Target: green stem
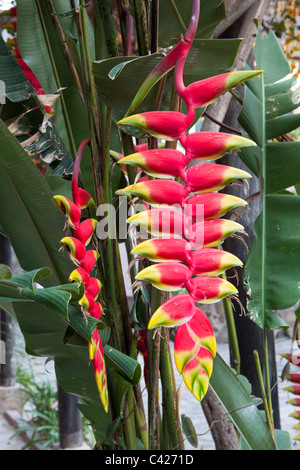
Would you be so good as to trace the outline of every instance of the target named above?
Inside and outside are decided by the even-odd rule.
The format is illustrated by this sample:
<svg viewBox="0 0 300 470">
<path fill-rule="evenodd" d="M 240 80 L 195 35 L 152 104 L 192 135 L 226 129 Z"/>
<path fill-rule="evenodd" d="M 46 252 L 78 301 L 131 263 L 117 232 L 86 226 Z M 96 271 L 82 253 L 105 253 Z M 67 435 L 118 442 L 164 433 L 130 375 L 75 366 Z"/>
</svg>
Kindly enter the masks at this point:
<svg viewBox="0 0 300 470">
<path fill-rule="evenodd" d="M 271 392 L 270 377 L 269 364 L 268 343 L 267 334 L 267 330 L 265 327 L 264 332 L 264 343 L 265 363 L 265 368 L 266 388 L 267 399 L 269 410 L 270 419 L 271 421 L 274 428 L 273 416 L 272 399 Z"/>
<path fill-rule="evenodd" d="M 253 351 L 255 363 L 258 375 L 258 378 L 261 391 L 264 408 L 266 416 L 267 424 L 273 438 L 273 439 L 275 443 L 274 429 L 273 422 L 270 416 L 269 408 L 266 396 L 264 384 L 263 376 L 260 363 L 258 351 L 256 350 Z"/>
<path fill-rule="evenodd" d="M 163 398 L 163 423 L 166 418 L 168 430 L 171 443 L 171 449 L 181 450 L 184 449 L 180 423 L 178 413 L 176 389 L 174 374 L 169 342 L 169 330 L 166 328 L 162 328 L 161 332 L 160 359 L 160 369 Z"/>
<path fill-rule="evenodd" d="M 146 11 L 145 4 L 143 0 L 134 0 L 135 19 L 137 35 L 138 43 L 139 55 L 143 56 L 149 54 L 148 26 L 147 21 L 147 16 Z"/>
<path fill-rule="evenodd" d="M 110 2 L 109 0 L 98 0 L 96 1 L 99 11 L 102 22 L 102 26 L 106 43 L 108 57 L 115 57 L 119 55 L 118 47 L 116 39 L 116 36 L 112 14 Z"/>
<path fill-rule="evenodd" d="M 117 300 L 115 276 L 114 255 L 114 239 L 109 235 L 106 240 L 103 241 L 103 246 L 102 248 L 104 256 L 105 272 L 105 286 L 107 290 L 106 295 L 107 301 L 111 312 L 112 332 L 117 348 L 121 351 L 125 351 L 125 342 L 123 332 L 122 318 L 118 307 Z M 103 172 L 103 202 L 107 204 L 112 204 L 110 172 L 110 139 L 111 119 L 112 111 L 109 107 L 107 111 L 105 131 L 105 149 L 104 156 L 105 156 Z"/>
<path fill-rule="evenodd" d="M 123 424 L 124 434 L 126 445 L 127 450 L 137 450 L 138 448 L 136 435 L 135 416 L 133 412 L 134 407 L 133 392 L 133 387 L 131 384 L 128 389 L 127 395 L 125 399 L 124 408 L 124 420 Z"/>
<path fill-rule="evenodd" d="M 226 321 L 227 326 L 229 343 L 231 356 L 231 367 L 235 369 L 238 374 L 240 373 L 240 361 L 241 363 L 240 354 L 238 339 L 232 306 L 227 298 L 223 299 L 223 303 Z M 227 280 L 225 273 L 220 276 L 225 280 Z"/>
<path fill-rule="evenodd" d="M 42 28 L 46 45 L 54 76 L 57 88 L 58 89 L 62 88 L 52 49 L 46 26 L 44 19 L 42 9 L 39 0 L 36 0 L 36 4 Z M 67 132 L 70 144 L 71 152 L 74 159 L 75 159 L 77 152 L 71 125 L 69 117 L 68 112 L 64 98 L 63 94 L 62 92 L 60 99 Z"/>
</svg>

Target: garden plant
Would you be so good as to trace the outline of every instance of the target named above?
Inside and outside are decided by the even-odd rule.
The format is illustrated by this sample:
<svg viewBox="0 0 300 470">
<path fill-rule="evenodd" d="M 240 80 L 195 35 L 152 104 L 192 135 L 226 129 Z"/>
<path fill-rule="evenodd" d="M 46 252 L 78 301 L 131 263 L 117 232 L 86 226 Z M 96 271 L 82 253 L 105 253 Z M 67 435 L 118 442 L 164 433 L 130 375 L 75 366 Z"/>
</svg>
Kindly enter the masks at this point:
<svg viewBox="0 0 300 470">
<path fill-rule="evenodd" d="M 16 318 L 25 340 L 27 354 L 53 359 L 57 381 L 63 390 L 79 397 L 79 409 L 93 429 L 96 450 L 184 450 L 187 439 L 195 448 L 200 447 L 191 418 L 180 414 L 180 400 L 183 385 L 189 390 L 195 410 L 213 395 L 223 409 L 222 417 L 232 428 L 239 448 L 255 450 L 292 449 L 291 439 L 285 430 L 275 429 L 268 355 L 268 332 L 289 328 L 278 311 L 295 306 L 299 300 L 300 256 L 299 142 L 292 139 L 292 132 L 300 126 L 299 101 L 290 66 L 273 31 L 266 33 L 256 18 L 251 61 L 235 61 L 243 40 L 213 37 L 226 17 L 225 5 L 217 0 L 168 1 L 164 0 L 91 0 L 17 0 L 15 7 L 2 14 L 9 19 L 3 28 L 8 37 L 0 38 L 0 79 L 5 85 L 5 102 L 1 105 L 0 136 L 0 232 L 8 238 L 22 268 L 22 274 L 12 274 L 8 266 L 0 265 L 0 307 Z M 264 356 L 251 349 L 261 389 L 260 397 L 253 396 L 250 382 L 240 374 L 234 312 L 237 307 L 258 326 L 263 335 Z M 215 132 L 201 128 L 211 107 L 227 96 L 239 106 L 237 127 L 225 126 Z M 215 302 L 225 309 L 232 364 L 227 364 L 220 354 L 208 311 Z M 245 260 L 225 245 L 228 240 L 247 245 L 247 230 L 239 219 L 246 207 L 249 212 L 254 198 L 260 199 L 261 210 L 252 227 L 255 237 Z M 293 382 L 292 392 L 297 394 L 299 375 L 287 370 L 283 378 Z M 239 166 L 225 164 L 223 158 L 231 152 L 239 156 Z M 249 194 L 249 180 L 256 179 L 260 187 L 257 195 Z M 293 340 L 298 341 L 298 315 L 296 310 Z M 243 188 L 244 198 L 230 193 L 236 187 Z M 174 371 L 181 375 L 182 385 L 177 388 Z M 238 295 L 242 287 L 247 299 L 245 305 Z"/>
</svg>

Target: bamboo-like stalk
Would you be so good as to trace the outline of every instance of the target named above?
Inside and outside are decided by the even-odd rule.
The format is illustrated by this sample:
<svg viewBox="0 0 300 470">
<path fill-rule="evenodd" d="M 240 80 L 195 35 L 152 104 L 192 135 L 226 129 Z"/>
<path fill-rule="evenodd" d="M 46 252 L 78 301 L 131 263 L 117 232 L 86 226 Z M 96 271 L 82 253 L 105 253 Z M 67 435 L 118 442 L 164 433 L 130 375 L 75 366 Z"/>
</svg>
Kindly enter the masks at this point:
<svg viewBox="0 0 300 470">
<path fill-rule="evenodd" d="M 123 424 L 124 436 L 126 444 L 127 450 L 137 450 L 138 448 L 136 435 L 135 416 L 133 412 L 134 408 L 133 387 L 131 384 L 128 389 L 124 404 L 124 417 Z"/>
<path fill-rule="evenodd" d="M 263 376 L 260 363 L 259 355 L 257 350 L 253 351 L 255 363 L 258 376 L 259 383 L 261 391 L 264 408 L 266 416 L 267 424 L 273 438 L 275 444 L 275 442 L 274 427 L 272 417 L 271 419 L 270 412 L 267 397 L 266 395 L 264 383 Z"/>
<path fill-rule="evenodd" d="M 148 28 L 146 10 L 145 5 L 143 0 L 134 0 L 135 18 L 136 27 L 138 43 L 139 55 L 143 56 L 149 54 L 149 47 Z"/>
<path fill-rule="evenodd" d="M 99 10 L 102 22 L 102 26 L 106 43 L 108 57 L 114 57 L 119 55 L 118 51 L 118 47 L 116 39 L 116 36 L 112 14 L 110 2 L 109 0 L 96 0 L 97 5 Z"/>
<path fill-rule="evenodd" d="M 160 370 L 162 387 L 163 401 L 163 422 L 166 417 L 168 431 L 171 443 L 171 449 L 182 450 L 184 449 L 180 421 L 179 419 L 176 395 L 176 388 L 169 342 L 169 330 L 166 328 L 162 328 L 161 331 L 160 360 Z"/>
</svg>

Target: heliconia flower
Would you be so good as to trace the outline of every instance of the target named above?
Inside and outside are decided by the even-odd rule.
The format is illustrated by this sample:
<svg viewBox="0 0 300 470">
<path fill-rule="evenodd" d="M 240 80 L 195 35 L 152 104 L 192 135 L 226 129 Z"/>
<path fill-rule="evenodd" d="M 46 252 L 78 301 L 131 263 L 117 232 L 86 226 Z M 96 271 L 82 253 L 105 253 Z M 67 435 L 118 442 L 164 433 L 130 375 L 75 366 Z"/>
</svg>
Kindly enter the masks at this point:
<svg viewBox="0 0 300 470">
<path fill-rule="evenodd" d="M 247 138 L 241 136 L 225 133 L 207 132 L 202 131 L 189 134 L 181 139 L 181 143 L 185 149 L 186 155 L 189 159 L 202 160 L 208 160 L 217 159 L 221 157 L 230 150 L 242 147 L 256 146 L 255 142 Z"/>
<path fill-rule="evenodd" d="M 293 383 L 297 383 L 300 384 L 300 373 L 289 373 L 287 377 L 287 380 L 293 382 Z"/>
<path fill-rule="evenodd" d="M 222 189 L 227 185 L 235 180 L 251 178 L 251 175 L 245 171 L 232 167 L 220 164 L 205 163 L 200 165 L 195 165 L 186 169 L 185 174 L 182 178 L 186 185 L 187 189 L 191 192 L 210 192 Z"/>
<path fill-rule="evenodd" d="M 91 295 L 87 292 L 85 292 L 83 296 L 79 301 L 78 303 L 85 313 L 92 315 L 93 310 L 95 302 L 92 295 Z"/>
<path fill-rule="evenodd" d="M 156 287 L 161 290 L 170 291 L 175 291 L 183 288 L 192 275 L 192 272 L 189 267 L 181 263 L 168 263 L 162 263 L 150 266 L 145 268 L 136 275 L 135 280 L 148 282 Z"/>
<path fill-rule="evenodd" d="M 70 275 L 69 276 L 69 282 L 82 282 L 86 288 L 90 281 L 90 277 L 88 273 L 84 269 L 79 267 L 72 271 Z"/>
<path fill-rule="evenodd" d="M 110 155 L 119 165 L 119 166 L 124 174 L 125 175 L 127 175 L 128 174 L 127 169 L 125 164 L 120 163 L 120 160 L 124 158 L 124 155 L 119 152 L 118 152 L 111 150 L 110 151 Z"/>
<path fill-rule="evenodd" d="M 85 255 L 80 264 L 80 266 L 90 274 L 94 267 L 99 257 L 99 255 L 97 251 L 95 250 L 88 250 Z"/>
<path fill-rule="evenodd" d="M 175 363 L 177 370 L 181 375 L 183 371 L 188 362 L 192 360 L 200 350 L 201 346 L 193 340 L 188 331 L 186 324 L 181 324 L 177 329 L 175 336 L 174 345 L 174 355 Z"/>
<path fill-rule="evenodd" d="M 187 387 L 192 393 L 198 401 L 202 401 L 207 391 L 209 383 L 209 379 L 211 375 L 212 371 L 213 361 L 212 356 L 210 352 L 204 348 L 200 348 L 197 355 L 190 361 L 188 362 L 183 370 L 182 375 L 184 382 Z"/>
<path fill-rule="evenodd" d="M 96 300 L 100 292 L 102 285 L 102 284 L 99 279 L 98 279 L 94 277 L 90 278 L 88 285 L 86 289 L 86 292 L 91 295 L 94 300 Z"/>
<path fill-rule="evenodd" d="M 166 207 L 156 208 L 138 213 L 128 218 L 127 223 L 135 225 L 138 225 L 149 233 L 154 236 L 158 236 L 181 237 L 184 233 L 187 222 L 186 217 L 182 210 Z"/>
<path fill-rule="evenodd" d="M 188 258 L 188 254 L 190 249 L 193 245 L 184 239 L 182 238 L 155 238 L 153 239 L 145 240 L 132 249 L 130 253 L 146 257 L 151 261 L 160 262 L 171 262 L 169 261 L 178 262 L 185 262 Z"/>
<path fill-rule="evenodd" d="M 180 151 L 173 149 L 166 148 L 164 149 L 157 149 L 141 151 L 127 156 L 118 161 L 119 164 L 130 164 L 138 167 L 150 176 L 160 178 L 171 178 L 182 177 L 184 174 L 184 169 L 189 161 L 189 158 Z"/>
<path fill-rule="evenodd" d="M 82 222 L 79 225 L 75 230 L 74 228 L 74 236 L 77 238 L 86 246 L 88 245 L 95 230 L 98 223 L 99 222 L 95 219 L 87 219 Z"/>
<path fill-rule="evenodd" d="M 100 397 L 103 406 L 105 411 L 108 412 L 108 392 L 107 383 L 106 370 L 102 342 L 99 336 L 99 342 L 93 360 L 93 365 L 95 377 L 96 382 Z M 97 331 L 99 330 L 94 330 Z"/>
<path fill-rule="evenodd" d="M 300 430 L 300 422 L 296 423 L 294 426 L 293 424 L 293 429 L 295 429 Z"/>
<path fill-rule="evenodd" d="M 226 280 L 218 277 L 204 277 L 200 276 L 191 279 L 186 282 L 186 287 L 189 293 L 194 299 L 197 303 L 198 302 L 205 304 L 209 304 L 217 302 L 226 297 L 230 295 L 234 295 L 238 293 L 238 291 L 235 286 Z"/>
<path fill-rule="evenodd" d="M 208 349 L 214 358 L 216 356 L 217 348 L 215 335 L 211 324 L 204 312 L 197 307 L 196 307 L 194 316 L 186 323 L 186 326 L 188 333 L 193 340 L 194 341 L 203 348 Z"/>
<path fill-rule="evenodd" d="M 94 318 L 99 319 L 102 317 L 103 311 L 101 304 L 99 302 L 95 302 L 92 310 L 91 314 Z"/>
<path fill-rule="evenodd" d="M 64 237 L 60 242 L 60 243 L 66 250 L 69 254 L 74 263 L 78 265 L 83 261 L 87 253 L 84 244 L 74 237 Z"/>
<path fill-rule="evenodd" d="M 286 359 L 291 363 L 296 366 L 300 367 L 300 358 L 299 354 L 287 353 L 279 353 L 280 356 Z"/>
<path fill-rule="evenodd" d="M 79 175 L 81 160 L 86 146 L 90 144 L 90 140 L 86 139 L 87 140 L 82 141 L 80 145 L 75 159 L 72 176 L 71 185 L 72 196 L 74 204 L 78 206 L 82 209 L 83 208 L 91 206 L 95 206 L 94 200 L 88 192 L 83 189 L 79 187 Z"/>
<path fill-rule="evenodd" d="M 168 300 L 161 305 L 154 313 L 150 319 L 148 326 L 148 329 L 152 329 L 161 326 L 169 327 L 181 325 L 191 319 L 195 313 L 195 309 L 194 302 L 193 298 L 188 294 L 178 294 Z"/>
<path fill-rule="evenodd" d="M 67 216 L 68 220 L 69 223 L 72 228 L 74 228 L 78 227 L 80 223 L 81 213 L 81 209 L 77 206 L 74 203 L 64 196 L 57 195 L 52 198 L 62 212 Z"/>
<path fill-rule="evenodd" d="M 177 140 L 185 135 L 188 129 L 192 123 L 196 112 L 191 112 L 186 115 L 180 112 L 174 111 L 150 111 L 148 112 L 142 113 L 126 117 L 118 122 L 118 126 L 134 126 L 155 137 L 170 141 Z"/>
<path fill-rule="evenodd" d="M 204 248 L 202 249 L 194 250 L 189 253 L 189 266 L 192 271 L 194 275 L 209 276 L 217 276 L 223 273 L 227 270 L 234 267 L 242 266 L 242 261 L 234 255 L 225 251 L 215 248 Z"/>
<path fill-rule="evenodd" d="M 100 338 L 98 330 L 94 330 L 92 334 L 91 342 L 88 344 L 89 354 L 89 359 L 92 360 L 94 359 L 96 351 L 98 347 Z"/>
<path fill-rule="evenodd" d="M 230 89 L 262 73 L 262 71 L 256 70 L 245 70 L 239 71 L 229 72 L 214 76 L 192 83 L 185 88 L 180 90 L 179 93 L 186 103 L 195 108 L 204 107 L 216 100 L 219 97 Z"/>
<path fill-rule="evenodd" d="M 149 180 L 133 184 L 117 191 L 116 192 L 117 195 L 128 195 L 126 194 L 137 196 L 141 198 L 148 203 L 154 205 L 166 205 L 181 204 L 182 202 L 188 194 L 187 190 L 181 183 L 171 180 L 162 180 L 159 179 L 155 180 Z"/>
<path fill-rule="evenodd" d="M 79 204 L 82 210 L 83 209 L 90 207 L 92 208 L 96 206 L 94 199 L 91 196 L 87 191 L 81 188 L 78 188 L 79 194 Z"/>
<path fill-rule="evenodd" d="M 192 196 L 185 200 L 182 206 L 185 213 L 195 221 L 197 220 L 197 216 L 206 219 L 219 218 L 226 214 L 229 211 L 237 207 L 247 205 L 247 202 L 240 198 L 229 194 L 218 193 L 213 192 L 211 193 L 199 193 Z M 198 210 L 202 207 L 202 210 Z"/>
<path fill-rule="evenodd" d="M 188 226 L 185 232 L 185 235 L 188 240 L 195 243 L 196 246 L 198 239 L 200 247 L 205 248 L 214 247 L 222 243 L 224 239 L 237 232 L 243 230 L 244 227 L 240 224 L 231 220 L 227 219 L 211 219 L 207 220 L 200 221 Z M 203 234 L 203 239 L 201 235 L 201 234 Z"/>
<path fill-rule="evenodd" d="M 295 406 L 300 406 L 300 397 L 295 397 L 295 398 L 288 400 L 287 403 L 292 405 Z"/>
<path fill-rule="evenodd" d="M 300 395 L 300 385 L 291 385 L 284 388 L 284 390 L 285 390 L 296 395 Z"/>
<path fill-rule="evenodd" d="M 300 419 L 300 410 L 296 410 L 290 414 L 289 415 L 289 416 L 294 418 L 296 419 Z"/>
</svg>

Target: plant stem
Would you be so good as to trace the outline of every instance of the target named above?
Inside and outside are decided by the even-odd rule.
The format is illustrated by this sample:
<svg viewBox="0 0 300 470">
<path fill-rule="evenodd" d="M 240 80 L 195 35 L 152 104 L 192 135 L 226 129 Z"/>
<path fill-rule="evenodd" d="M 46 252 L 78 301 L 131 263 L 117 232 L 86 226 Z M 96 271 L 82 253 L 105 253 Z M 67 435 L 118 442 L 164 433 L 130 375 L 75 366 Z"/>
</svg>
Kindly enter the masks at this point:
<svg viewBox="0 0 300 470">
<path fill-rule="evenodd" d="M 114 57 L 119 55 L 117 42 L 116 40 L 116 36 L 113 19 L 111 9 L 110 0 L 97 0 L 96 2 L 98 6 L 102 22 L 102 26 L 106 43 L 108 57 Z"/>
<path fill-rule="evenodd" d="M 272 435 L 274 441 L 275 443 L 274 429 L 273 422 L 270 416 L 269 408 L 266 396 L 264 384 L 263 376 L 260 363 L 258 351 L 256 350 L 253 351 L 255 363 L 258 375 L 258 378 L 261 391 L 264 408 L 266 415 L 267 424 Z"/>
<path fill-rule="evenodd" d="M 176 388 L 171 355 L 169 341 L 169 330 L 166 328 L 162 328 L 161 333 L 162 334 L 160 349 L 160 370 L 163 395 L 163 423 L 166 418 L 168 431 L 171 443 L 172 449 L 184 449 L 180 423 L 178 413 L 176 394 Z"/>
<path fill-rule="evenodd" d="M 124 434 L 126 445 L 127 450 L 138 450 L 136 435 L 135 419 L 135 415 L 133 412 L 134 407 L 133 392 L 133 387 L 131 384 L 128 389 L 127 395 L 125 399 L 124 408 L 124 414 L 125 416 L 123 424 Z"/>
<path fill-rule="evenodd" d="M 125 339 L 124 341 L 122 318 L 117 304 L 117 300 L 115 276 L 114 255 L 114 241 L 110 233 L 107 238 L 103 243 L 103 247 L 105 271 L 105 277 L 106 279 L 105 286 L 107 290 L 106 297 L 111 312 L 112 332 L 115 342 L 116 347 L 121 351 L 125 351 Z M 103 202 L 110 205 L 112 201 L 110 174 L 110 134 L 112 110 L 108 107 L 107 111 L 105 131 L 105 151 L 104 156 L 105 156 L 103 172 Z M 112 224 L 115 221 L 109 220 Z"/>
<path fill-rule="evenodd" d="M 237 334 L 232 306 L 227 298 L 223 299 L 223 303 L 228 332 L 231 357 L 231 367 L 235 369 L 238 374 L 240 373 L 240 364 L 241 360 L 240 357 L 240 353 Z M 225 280 L 227 280 L 225 273 L 220 276 Z"/>
<path fill-rule="evenodd" d="M 266 391 L 268 403 L 270 419 L 274 428 L 273 414 L 272 399 L 271 392 L 270 377 L 269 364 L 268 343 L 267 334 L 267 330 L 265 327 L 264 332 L 264 342 L 265 362 L 265 369 L 266 387 Z"/>
<path fill-rule="evenodd" d="M 141 56 L 149 54 L 149 47 L 148 32 L 147 17 L 146 12 L 145 5 L 143 0 L 134 0 L 135 19 L 137 34 L 139 54 Z"/>
</svg>

